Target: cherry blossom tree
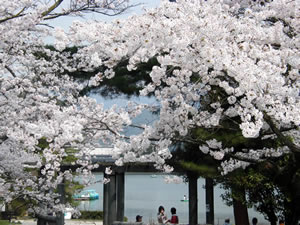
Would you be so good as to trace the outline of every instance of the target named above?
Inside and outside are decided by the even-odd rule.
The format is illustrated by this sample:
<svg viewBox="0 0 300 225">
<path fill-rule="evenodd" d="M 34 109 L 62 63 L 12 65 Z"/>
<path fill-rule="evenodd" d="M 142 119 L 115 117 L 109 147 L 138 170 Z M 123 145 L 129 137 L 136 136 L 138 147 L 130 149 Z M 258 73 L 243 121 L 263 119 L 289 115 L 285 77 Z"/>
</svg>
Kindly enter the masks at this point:
<svg viewBox="0 0 300 225">
<path fill-rule="evenodd" d="M 228 118 L 239 118 L 238 125 L 244 138 L 270 138 L 274 135 L 282 138 L 283 146 L 276 149 L 263 149 L 253 152 L 249 150 L 244 154 L 234 152 L 234 149 L 223 148 L 222 143 L 212 140 L 201 143 L 201 140 L 189 140 L 200 143 L 200 148 L 203 152 L 212 154 L 220 161 L 227 152 L 239 159 L 257 160 L 266 156 L 275 157 L 288 152 L 300 152 L 297 143 L 299 119 L 299 70 L 299 20 L 297 13 L 299 9 L 296 1 L 276 1 L 264 6 L 254 5 L 241 13 L 239 4 L 231 6 L 218 1 L 204 3 L 180 1 L 176 3 L 170 3 L 165 1 L 159 9 L 150 10 L 142 16 L 134 16 L 125 21 L 117 20 L 111 24 L 101 23 L 85 23 L 76 21 L 71 28 L 69 40 L 58 37 L 57 45 L 69 43 L 82 43 L 86 41 L 92 43 L 79 51 L 78 55 L 83 55 L 87 53 L 86 64 L 104 65 L 109 68 L 103 76 L 113 76 L 111 69 L 121 61 L 128 60 L 128 69 L 133 70 L 140 64 L 156 56 L 160 65 L 153 67 L 151 73 L 152 83 L 146 86 L 141 94 L 155 93 L 156 98 L 160 101 L 160 120 L 152 127 L 146 127 L 144 133 L 139 137 L 151 137 L 157 140 L 161 139 L 160 145 L 166 147 L 172 142 L 166 141 L 178 137 L 185 137 L 190 129 L 201 127 L 209 128 L 218 127 L 221 121 Z M 229 161 L 230 166 L 223 165 L 224 174 L 245 163 Z M 120 149 L 135 150 L 132 142 L 130 146 L 120 146 Z M 292 135 L 295 140 L 288 140 L 287 134 Z M 284 4 L 288 5 L 284 10 L 280 7 Z M 96 79 L 100 79 L 102 75 L 98 75 Z M 214 94 L 215 98 L 209 97 Z"/>
<path fill-rule="evenodd" d="M 77 173 L 88 176 L 95 166 L 91 164 L 90 151 L 99 144 L 99 141 L 111 143 L 123 138 L 121 134 L 123 128 L 131 123 L 131 117 L 140 112 L 140 106 L 136 107 L 133 104 L 129 111 L 119 108 L 104 109 L 103 105 L 97 104 L 95 100 L 79 94 L 84 86 L 66 75 L 64 71 L 72 71 L 84 66 L 76 63 L 69 53 L 51 50 L 46 47 L 45 39 L 61 30 L 49 26 L 48 21 L 61 16 L 77 16 L 89 12 L 93 12 L 112 15 L 120 13 L 130 6 L 126 0 L 111 0 L 107 1 L 97 0 L 73 0 L 67 1 L 61 0 L 49 1 L 25 0 L 15 1 L 5 0 L 1 2 L 0 13 L 0 107 L 1 114 L 0 123 L 0 191 L 6 204 L 16 199 L 24 199 L 28 207 L 36 213 L 41 213 L 51 208 L 53 212 L 62 210 L 64 206 L 59 203 L 59 195 L 56 191 L 57 185 L 64 181 L 69 181 L 73 179 L 72 171 L 61 171 L 61 165 L 70 155 L 68 149 L 72 151 L 74 162 L 78 167 Z M 89 71 L 89 66 L 84 68 Z"/>
<path fill-rule="evenodd" d="M 224 175 L 238 168 L 244 168 L 251 164 L 266 161 L 279 171 L 285 170 L 285 166 L 292 166 L 294 172 L 298 171 L 300 151 L 299 141 L 300 107 L 299 95 L 300 45 L 300 6 L 297 0 L 283 0 L 255 3 L 251 1 L 197 1 L 179 0 L 175 2 L 163 1 L 160 7 L 146 12 L 141 16 L 133 16 L 124 21 L 117 20 L 110 24 L 102 23 L 87 23 L 75 21 L 68 34 L 59 33 L 56 44 L 63 47 L 74 44 L 82 45 L 89 43 L 76 54 L 87 65 L 107 67 L 106 73 L 98 74 L 93 80 L 95 84 L 103 78 L 114 76 L 113 70 L 120 62 L 127 63 L 128 70 L 136 70 L 141 63 L 147 62 L 155 57 L 159 64 L 153 67 L 149 75 L 152 80 L 141 92 L 142 95 L 154 94 L 159 103 L 159 120 L 152 126 L 142 126 L 144 131 L 139 135 L 132 136 L 129 143 L 117 141 L 115 145 L 118 166 L 129 161 L 143 161 L 154 160 L 159 168 L 171 171 L 170 167 L 165 164 L 165 159 L 172 157 L 169 148 L 175 140 L 199 145 L 199 151 L 209 154 L 220 161 L 220 169 Z M 212 133 L 226 129 L 234 134 L 232 139 L 242 138 L 245 144 L 237 146 L 216 137 L 212 139 L 203 138 L 190 134 L 197 129 L 205 129 Z M 293 191 L 289 209 L 298 209 L 299 192 Z M 299 218 L 295 210 L 289 214 L 289 224 L 296 224 Z M 299 176 L 297 172 L 292 174 L 293 188 L 297 191 Z M 279 165 L 272 164 L 277 158 L 288 157 L 288 163 Z"/>
</svg>

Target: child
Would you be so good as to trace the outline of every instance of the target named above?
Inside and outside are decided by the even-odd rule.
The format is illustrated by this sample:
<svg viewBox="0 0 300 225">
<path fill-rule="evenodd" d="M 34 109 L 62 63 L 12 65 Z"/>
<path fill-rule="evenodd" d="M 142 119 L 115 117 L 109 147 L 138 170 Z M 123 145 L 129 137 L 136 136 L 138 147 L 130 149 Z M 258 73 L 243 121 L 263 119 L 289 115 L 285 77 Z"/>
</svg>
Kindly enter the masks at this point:
<svg viewBox="0 0 300 225">
<path fill-rule="evenodd" d="M 178 224 L 179 222 L 178 216 L 176 214 L 176 208 L 172 207 L 171 209 L 171 213 L 172 215 L 170 220 L 167 221 L 170 222 L 172 224 Z"/>
</svg>

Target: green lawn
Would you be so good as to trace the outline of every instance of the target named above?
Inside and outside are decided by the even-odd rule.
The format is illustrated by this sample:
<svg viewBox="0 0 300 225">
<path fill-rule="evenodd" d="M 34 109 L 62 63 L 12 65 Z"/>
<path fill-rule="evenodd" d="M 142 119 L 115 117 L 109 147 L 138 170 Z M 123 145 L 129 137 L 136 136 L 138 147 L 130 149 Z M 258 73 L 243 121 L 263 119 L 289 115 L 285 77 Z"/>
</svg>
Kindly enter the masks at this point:
<svg viewBox="0 0 300 225">
<path fill-rule="evenodd" d="M 9 223 L 9 221 L 7 220 L 0 220 L 0 225 L 6 225 L 17 224 L 19 223 Z"/>
</svg>

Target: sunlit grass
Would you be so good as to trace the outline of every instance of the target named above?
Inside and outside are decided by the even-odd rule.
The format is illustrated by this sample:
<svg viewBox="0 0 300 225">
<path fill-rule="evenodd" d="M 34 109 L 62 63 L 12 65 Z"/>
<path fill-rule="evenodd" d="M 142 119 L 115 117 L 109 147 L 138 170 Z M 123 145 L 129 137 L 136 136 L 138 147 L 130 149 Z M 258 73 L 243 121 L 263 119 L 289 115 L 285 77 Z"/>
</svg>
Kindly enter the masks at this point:
<svg viewBox="0 0 300 225">
<path fill-rule="evenodd" d="M 0 225 L 7 225 L 11 224 L 11 222 L 10 224 L 8 220 L 0 220 Z"/>
</svg>

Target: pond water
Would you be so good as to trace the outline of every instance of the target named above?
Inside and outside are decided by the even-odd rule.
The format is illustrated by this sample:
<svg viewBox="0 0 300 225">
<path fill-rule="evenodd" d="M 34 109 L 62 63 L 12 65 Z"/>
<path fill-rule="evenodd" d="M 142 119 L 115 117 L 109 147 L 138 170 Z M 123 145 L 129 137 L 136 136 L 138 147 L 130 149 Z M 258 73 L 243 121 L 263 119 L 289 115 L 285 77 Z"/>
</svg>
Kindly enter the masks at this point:
<svg viewBox="0 0 300 225">
<path fill-rule="evenodd" d="M 188 187 L 187 183 L 182 183 L 178 184 L 165 182 L 165 175 L 161 174 L 156 174 L 138 173 L 126 173 L 125 178 L 125 216 L 131 221 L 135 221 L 135 218 L 138 214 L 143 216 L 143 222 L 148 223 L 152 220 L 156 221 L 156 216 L 159 206 L 163 205 L 169 218 L 171 214 L 170 212 L 171 206 L 176 208 L 180 223 L 188 223 L 188 202 L 184 202 L 180 201 L 184 195 L 188 195 Z M 223 225 L 225 218 L 230 218 L 233 225 L 234 223 L 232 207 L 225 205 L 220 196 L 224 191 L 217 185 L 214 190 L 215 220 L 215 224 Z M 100 197 L 98 200 L 86 201 L 81 201 L 78 208 L 82 210 L 90 210 L 94 211 L 103 209 L 103 184 L 99 182 L 85 189 L 94 189 L 99 193 Z M 205 191 L 204 186 L 205 180 L 199 177 L 198 182 L 198 223 L 205 223 Z M 257 217 L 260 225 L 262 223 L 267 223 L 262 215 L 252 209 L 248 209 L 250 221 L 253 217 Z M 104 174 L 100 173 L 94 173 L 96 180 L 102 180 Z"/>
</svg>

